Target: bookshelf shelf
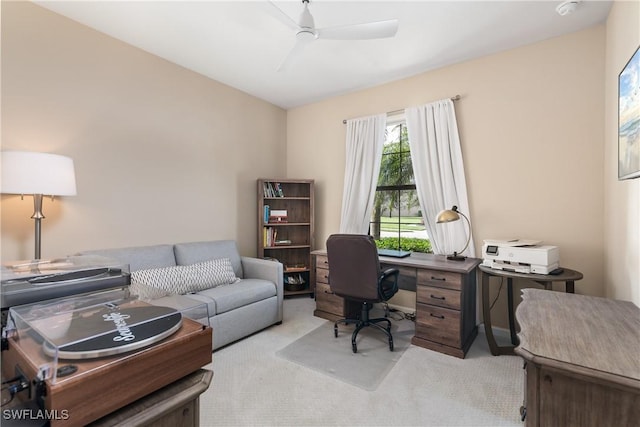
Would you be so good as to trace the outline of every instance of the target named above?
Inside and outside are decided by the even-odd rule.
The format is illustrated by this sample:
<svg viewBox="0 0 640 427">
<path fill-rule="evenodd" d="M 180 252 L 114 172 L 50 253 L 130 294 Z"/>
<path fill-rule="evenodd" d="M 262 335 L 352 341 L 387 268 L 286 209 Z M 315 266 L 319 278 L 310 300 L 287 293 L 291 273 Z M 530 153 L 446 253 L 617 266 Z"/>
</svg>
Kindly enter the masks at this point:
<svg viewBox="0 0 640 427">
<path fill-rule="evenodd" d="M 310 198 L 308 197 L 264 197 L 264 200 L 310 200 Z"/>
<path fill-rule="evenodd" d="M 276 259 L 284 265 L 284 276 L 285 296 L 309 294 L 313 298 L 314 290 L 310 279 L 311 253 L 314 242 L 314 180 L 276 179 L 258 179 L 257 184 L 258 206 L 258 257 Z"/>
<path fill-rule="evenodd" d="M 308 226 L 312 224 L 308 223 L 309 222 L 304 223 L 300 223 L 284 222 L 274 222 L 272 223 L 265 223 L 264 225 L 269 227 L 274 226 L 278 227 L 289 226 Z"/>
<path fill-rule="evenodd" d="M 276 245 L 268 246 L 264 246 L 264 250 L 274 250 L 286 248 L 291 249 L 298 249 L 305 248 L 310 249 L 310 245 L 298 245 L 290 244 L 292 245 L 284 244 L 274 244 Z"/>
</svg>

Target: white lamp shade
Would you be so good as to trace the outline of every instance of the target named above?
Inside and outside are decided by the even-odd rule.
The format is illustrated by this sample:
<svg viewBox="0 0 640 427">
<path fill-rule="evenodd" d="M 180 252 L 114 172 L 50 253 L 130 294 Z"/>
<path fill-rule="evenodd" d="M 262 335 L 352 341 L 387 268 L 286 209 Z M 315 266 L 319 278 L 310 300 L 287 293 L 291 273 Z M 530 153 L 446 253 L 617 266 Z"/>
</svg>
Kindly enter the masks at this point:
<svg viewBox="0 0 640 427">
<path fill-rule="evenodd" d="M 1 173 L 1 192 L 8 194 L 38 194 L 56 196 L 70 196 L 77 195 L 73 160 L 68 157 L 54 154 L 17 151 L 6 151 L 1 153 L 1 162 L 2 166 Z"/>
</svg>

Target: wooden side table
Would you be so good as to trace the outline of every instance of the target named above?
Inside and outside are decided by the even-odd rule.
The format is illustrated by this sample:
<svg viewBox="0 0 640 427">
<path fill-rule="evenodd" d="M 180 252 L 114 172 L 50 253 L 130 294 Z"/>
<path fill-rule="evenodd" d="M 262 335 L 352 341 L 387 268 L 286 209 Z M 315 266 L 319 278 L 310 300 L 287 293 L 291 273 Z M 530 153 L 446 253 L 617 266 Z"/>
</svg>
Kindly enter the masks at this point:
<svg viewBox="0 0 640 427">
<path fill-rule="evenodd" d="M 480 264 L 479 269 L 481 273 L 483 317 L 485 332 L 492 355 L 514 355 L 514 348 L 518 343 L 518 339 L 516 334 L 515 321 L 513 289 L 513 279 L 517 278 L 533 281 L 543 286 L 545 290 L 552 290 L 552 282 L 565 282 L 565 293 L 574 293 L 575 289 L 575 281 L 579 280 L 583 278 L 583 273 L 563 267 L 563 273 L 556 275 L 551 275 L 520 273 L 494 269 Z M 507 279 L 507 292 L 508 314 L 511 344 L 510 346 L 498 346 L 492 331 L 489 288 L 491 276 L 502 277 Z"/>
<path fill-rule="evenodd" d="M 640 309 L 631 302 L 583 295 L 577 295 L 558 292 L 547 292 L 537 289 L 523 289 L 523 302 L 517 308 L 517 319 L 522 328 L 519 333 L 520 344 L 514 351 L 525 360 L 523 406 L 520 411 L 526 427 L 563 426 L 597 427 L 604 426 L 636 426 L 640 417 L 640 365 L 637 358 L 640 353 Z"/>
<path fill-rule="evenodd" d="M 206 369 L 200 369 L 177 381 L 130 404 L 92 423 L 87 427 L 138 426 L 171 427 L 175 426 L 196 427 L 200 425 L 199 402 L 199 396 L 208 389 L 213 377 L 213 371 Z"/>
</svg>

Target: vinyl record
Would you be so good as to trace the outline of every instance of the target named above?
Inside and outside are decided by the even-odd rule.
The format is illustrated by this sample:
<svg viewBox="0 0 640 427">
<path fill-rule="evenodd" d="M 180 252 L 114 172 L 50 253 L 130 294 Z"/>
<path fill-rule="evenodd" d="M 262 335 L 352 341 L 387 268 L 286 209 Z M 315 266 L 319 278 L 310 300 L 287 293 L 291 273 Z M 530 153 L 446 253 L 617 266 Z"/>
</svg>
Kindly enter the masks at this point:
<svg viewBox="0 0 640 427">
<path fill-rule="evenodd" d="M 147 305 L 134 307 L 115 307 L 105 306 L 98 310 L 94 310 L 90 313 L 74 314 L 66 326 L 63 334 L 58 330 L 53 341 L 64 344 L 56 345 L 45 339 L 43 349 L 47 355 L 64 359 L 84 359 L 102 357 L 126 352 L 142 348 L 155 343 L 171 335 L 180 328 L 182 321 L 181 313 L 172 308 Z M 46 327 L 41 326 L 38 331 L 46 338 L 50 336 L 47 332 Z"/>
</svg>

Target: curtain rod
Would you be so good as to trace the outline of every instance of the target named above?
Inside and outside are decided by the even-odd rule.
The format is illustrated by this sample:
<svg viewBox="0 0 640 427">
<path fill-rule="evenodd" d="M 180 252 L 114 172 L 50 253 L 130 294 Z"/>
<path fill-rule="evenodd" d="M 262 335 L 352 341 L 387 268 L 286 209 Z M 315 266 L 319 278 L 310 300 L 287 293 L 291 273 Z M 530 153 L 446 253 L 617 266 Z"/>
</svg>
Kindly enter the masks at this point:
<svg viewBox="0 0 640 427">
<path fill-rule="evenodd" d="M 385 113 L 388 115 L 392 115 L 403 112 L 406 110 L 404 109 L 399 109 L 401 110 L 396 110 Z M 451 101 L 457 101 L 461 99 L 461 96 L 459 95 L 455 95 L 455 96 L 450 98 Z M 344 119 L 342 124 L 346 124 L 348 120 Z"/>
</svg>

